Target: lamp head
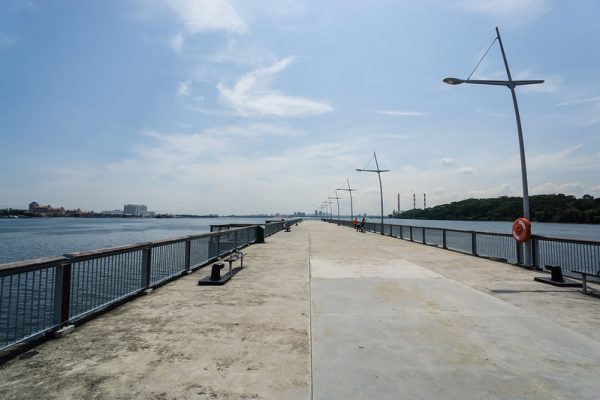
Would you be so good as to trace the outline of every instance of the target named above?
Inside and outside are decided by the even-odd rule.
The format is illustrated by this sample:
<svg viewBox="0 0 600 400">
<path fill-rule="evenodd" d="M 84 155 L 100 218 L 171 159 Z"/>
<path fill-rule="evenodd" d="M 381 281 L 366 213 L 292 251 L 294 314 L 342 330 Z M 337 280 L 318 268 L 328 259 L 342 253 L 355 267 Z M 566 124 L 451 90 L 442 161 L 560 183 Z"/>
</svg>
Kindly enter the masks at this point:
<svg viewBox="0 0 600 400">
<path fill-rule="evenodd" d="M 450 77 L 443 79 L 443 81 L 444 83 L 452 85 L 456 85 L 464 83 L 465 81 L 462 79 Z"/>
</svg>

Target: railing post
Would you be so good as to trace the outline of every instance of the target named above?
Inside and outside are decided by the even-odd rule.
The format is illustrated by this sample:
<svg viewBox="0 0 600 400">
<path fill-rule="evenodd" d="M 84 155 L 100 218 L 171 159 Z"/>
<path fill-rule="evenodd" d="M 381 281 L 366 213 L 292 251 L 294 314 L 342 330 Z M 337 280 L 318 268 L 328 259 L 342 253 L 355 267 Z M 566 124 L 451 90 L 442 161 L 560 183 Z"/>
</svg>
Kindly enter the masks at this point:
<svg viewBox="0 0 600 400">
<path fill-rule="evenodd" d="M 411 225 L 409 228 L 410 238 L 411 243 L 413 240 L 413 228 Z"/>
<path fill-rule="evenodd" d="M 185 267 L 187 274 L 191 273 L 191 240 L 187 239 L 185 243 Z"/>
<path fill-rule="evenodd" d="M 264 243 L 265 241 L 265 228 L 262 227 L 257 225 L 256 228 L 256 239 L 255 243 Z"/>
<path fill-rule="evenodd" d="M 446 249 L 447 249 L 447 237 L 446 233 L 447 233 L 446 229 L 444 229 L 442 230 L 443 248 Z"/>
<path fill-rule="evenodd" d="M 471 232 L 472 251 L 472 254 L 476 256 L 478 255 L 477 250 L 477 245 L 476 234 L 475 232 Z"/>
<path fill-rule="evenodd" d="M 71 285 L 71 264 L 64 264 L 56 266 L 55 273 L 54 296 L 54 323 L 62 327 L 68 324 L 69 320 Z"/>
<path fill-rule="evenodd" d="M 423 244 L 427 244 L 426 239 L 426 228 L 423 227 L 422 229 L 423 235 L 422 233 L 423 240 Z"/>
<path fill-rule="evenodd" d="M 537 254 L 538 248 L 538 243 L 535 238 L 531 238 L 532 252 L 532 267 L 539 268 L 540 268 L 538 264 L 538 252 Z"/>
<path fill-rule="evenodd" d="M 515 241 L 516 249 L 516 256 L 517 264 L 520 265 L 521 265 L 522 251 L 521 244 Z"/>
<path fill-rule="evenodd" d="M 217 237 L 217 257 L 220 257 L 221 253 L 220 248 L 220 240 L 221 236 L 220 233 Z"/>
<path fill-rule="evenodd" d="M 151 278 L 152 251 L 152 247 L 148 246 L 148 247 L 144 248 L 142 252 L 142 273 L 141 280 L 142 290 L 146 290 L 150 288 Z"/>
<path fill-rule="evenodd" d="M 234 233 L 234 249 L 237 249 L 238 247 L 238 233 L 237 229 Z"/>
</svg>

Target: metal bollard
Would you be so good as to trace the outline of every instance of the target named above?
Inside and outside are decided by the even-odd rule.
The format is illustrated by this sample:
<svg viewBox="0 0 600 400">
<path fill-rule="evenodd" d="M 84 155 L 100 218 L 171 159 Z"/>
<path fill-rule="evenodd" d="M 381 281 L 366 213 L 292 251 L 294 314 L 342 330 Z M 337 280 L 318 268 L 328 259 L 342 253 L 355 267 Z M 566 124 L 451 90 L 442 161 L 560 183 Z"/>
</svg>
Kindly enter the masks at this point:
<svg viewBox="0 0 600 400">
<path fill-rule="evenodd" d="M 221 278 L 220 272 L 224 267 L 224 263 L 216 263 L 212 265 L 210 280 L 213 281 L 219 281 Z"/>
</svg>

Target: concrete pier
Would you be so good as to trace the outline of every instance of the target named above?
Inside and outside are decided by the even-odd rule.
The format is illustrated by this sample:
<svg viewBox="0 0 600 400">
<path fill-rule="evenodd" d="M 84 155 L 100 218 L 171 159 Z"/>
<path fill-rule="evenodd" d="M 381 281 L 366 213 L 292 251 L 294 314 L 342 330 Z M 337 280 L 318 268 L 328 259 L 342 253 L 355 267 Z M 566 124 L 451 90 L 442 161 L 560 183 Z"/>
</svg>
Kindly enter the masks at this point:
<svg viewBox="0 0 600 400">
<path fill-rule="evenodd" d="M 46 342 L 0 367 L 0 399 L 70 398 L 127 399 L 481 399 L 597 399 L 600 387 L 600 299 L 579 293 L 576 289 L 561 289 L 532 281 L 536 273 L 518 267 L 373 234 L 319 222 L 306 222 L 268 238 L 267 243 L 248 247 L 243 269 L 224 287 L 197 287 L 198 278 L 210 272 L 205 269 L 173 282 L 82 325 L 70 335 Z"/>
</svg>

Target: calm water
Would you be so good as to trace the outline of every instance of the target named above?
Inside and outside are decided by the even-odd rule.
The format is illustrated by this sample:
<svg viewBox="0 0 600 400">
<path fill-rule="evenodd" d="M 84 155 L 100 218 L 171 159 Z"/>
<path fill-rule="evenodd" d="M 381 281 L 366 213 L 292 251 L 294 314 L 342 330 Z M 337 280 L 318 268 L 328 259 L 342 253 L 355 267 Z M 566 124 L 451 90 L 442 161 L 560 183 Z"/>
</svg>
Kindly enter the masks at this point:
<svg viewBox="0 0 600 400">
<path fill-rule="evenodd" d="M 136 219 L 108 218 L 104 219 L 92 218 L 28 218 L 23 219 L 0 219 L 0 264 L 28 259 L 60 255 L 73 252 L 125 245 L 140 242 L 172 238 L 187 235 L 208 232 L 211 224 L 242 223 L 264 223 L 264 218 L 188 218 L 156 219 L 152 218 Z"/>
<path fill-rule="evenodd" d="M 89 218 L 36 218 L 32 219 L 0 219 L 0 264 L 27 259 L 60 255 L 67 253 L 124 245 L 139 242 L 172 238 L 179 236 L 208 232 L 210 224 L 241 223 L 265 223 L 263 218 L 217 218 L 131 219 L 109 218 L 103 219 Z M 464 221 L 438 221 L 395 219 L 385 218 L 386 223 L 433 227 L 438 227 L 504 233 L 511 233 L 512 222 Z M 535 223 L 532 230 L 536 234 L 546 236 L 600 241 L 600 225 Z M 378 219 L 370 218 L 369 222 L 378 222 Z"/>
</svg>

